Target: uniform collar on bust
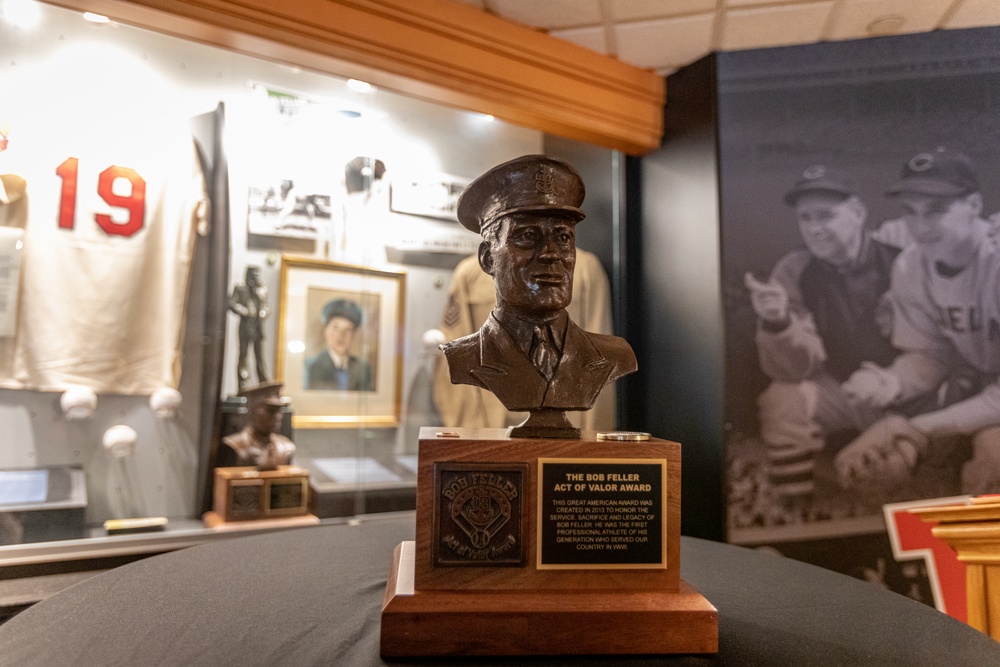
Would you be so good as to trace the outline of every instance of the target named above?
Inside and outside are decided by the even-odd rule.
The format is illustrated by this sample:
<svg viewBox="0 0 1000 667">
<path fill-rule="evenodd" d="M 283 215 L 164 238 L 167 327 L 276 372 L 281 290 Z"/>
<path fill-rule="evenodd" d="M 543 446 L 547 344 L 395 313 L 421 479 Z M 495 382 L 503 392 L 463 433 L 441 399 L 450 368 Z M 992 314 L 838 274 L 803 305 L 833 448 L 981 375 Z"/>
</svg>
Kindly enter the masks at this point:
<svg viewBox="0 0 1000 667">
<path fill-rule="evenodd" d="M 526 355 L 529 354 L 533 339 L 535 323 L 518 317 L 498 308 L 494 313 L 495 317 Z M 565 310 L 561 310 L 554 318 L 543 323 L 550 329 L 555 347 L 561 354 L 569 317 Z"/>
</svg>

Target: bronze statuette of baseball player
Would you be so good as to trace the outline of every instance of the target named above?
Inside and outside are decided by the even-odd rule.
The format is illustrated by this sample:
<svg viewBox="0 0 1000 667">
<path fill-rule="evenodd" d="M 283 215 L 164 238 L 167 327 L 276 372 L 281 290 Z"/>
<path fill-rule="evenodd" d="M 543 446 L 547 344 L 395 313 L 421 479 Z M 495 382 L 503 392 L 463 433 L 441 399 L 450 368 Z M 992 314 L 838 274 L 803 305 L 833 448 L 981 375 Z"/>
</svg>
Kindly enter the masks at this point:
<svg viewBox="0 0 1000 667">
<path fill-rule="evenodd" d="M 263 322 L 268 316 L 270 310 L 267 289 L 261 279 L 259 266 L 247 266 L 244 282 L 235 285 L 228 304 L 229 310 L 239 316 L 239 327 L 238 386 L 241 390 L 251 385 L 251 378 L 248 355 L 249 348 L 253 346 L 256 375 L 258 383 L 268 382 L 268 375 L 263 353 Z"/>
</svg>

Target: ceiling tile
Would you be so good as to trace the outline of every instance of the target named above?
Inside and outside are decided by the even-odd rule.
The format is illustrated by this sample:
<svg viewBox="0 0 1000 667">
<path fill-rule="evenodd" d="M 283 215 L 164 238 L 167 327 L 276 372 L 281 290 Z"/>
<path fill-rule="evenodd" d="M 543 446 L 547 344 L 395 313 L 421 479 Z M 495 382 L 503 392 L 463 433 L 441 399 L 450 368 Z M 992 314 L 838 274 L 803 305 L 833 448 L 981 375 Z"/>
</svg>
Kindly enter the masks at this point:
<svg viewBox="0 0 1000 667">
<path fill-rule="evenodd" d="M 550 36 L 565 40 L 599 53 L 607 54 L 605 31 L 603 27 L 591 27 L 589 28 L 584 28 L 550 31 Z"/>
<path fill-rule="evenodd" d="M 701 15 L 651 21 L 622 24 L 616 25 L 616 37 L 619 59 L 641 67 L 662 68 L 683 65 L 692 62 L 710 51 L 714 14 Z"/>
<path fill-rule="evenodd" d="M 725 13 L 720 48 L 726 50 L 746 49 L 815 42 L 822 36 L 823 30 L 834 3 L 832 1 L 803 3 L 791 5 L 729 10 Z"/>
<path fill-rule="evenodd" d="M 601 24 L 601 17 L 598 0 L 546 0 L 542 3 L 538 0 L 489 0 L 488 5 L 501 17 L 527 25 L 545 29 L 567 28 Z"/>
<path fill-rule="evenodd" d="M 904 21 L 895 33 L 907 33 L 927 31 L 936 28 L 953 0 L 922 0 L 918 2 L 911 0 L 844 0 L 837 13 L 827 37 L 834 40 L 868 37 L 873 36 L 868 31 L 868 26 L 880 18 L 894 16 L 902 17 Z"/>
<path fill-rule="evenodd" d="M 960 28 L 975 27 L 1000 24 L 1000 0 L 964 0 L 950 20 L 944 26 L 948 28 Z"/>
<path fill-rule="evenodd" d="M 709 12 L 715 9 L 718 0 L 608 0 L 612 19 L 618 22 L 631 21 L 682 15 L 688 15 Z"/>
</svg>

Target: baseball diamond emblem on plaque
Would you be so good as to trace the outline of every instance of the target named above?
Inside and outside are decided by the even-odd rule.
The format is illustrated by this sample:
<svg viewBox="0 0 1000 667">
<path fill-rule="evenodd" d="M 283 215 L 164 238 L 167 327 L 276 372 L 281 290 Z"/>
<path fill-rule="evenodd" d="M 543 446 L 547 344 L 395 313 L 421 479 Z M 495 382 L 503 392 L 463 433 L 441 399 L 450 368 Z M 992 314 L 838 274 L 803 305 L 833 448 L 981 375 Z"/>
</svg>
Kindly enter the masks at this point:
<svg viewBox="0 0 1000 667">
<path fill-rule="evenodd" d="M 524 566 L 526 553 L 523 532 L 525 524 L 524 484 L 527 474 L 527 464 L 477 464 L 441 462 L 434 465 L 434 487 L 433 534 L 434 562 L 435 566 Z"/>
</svg>

